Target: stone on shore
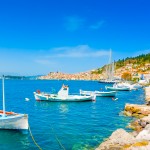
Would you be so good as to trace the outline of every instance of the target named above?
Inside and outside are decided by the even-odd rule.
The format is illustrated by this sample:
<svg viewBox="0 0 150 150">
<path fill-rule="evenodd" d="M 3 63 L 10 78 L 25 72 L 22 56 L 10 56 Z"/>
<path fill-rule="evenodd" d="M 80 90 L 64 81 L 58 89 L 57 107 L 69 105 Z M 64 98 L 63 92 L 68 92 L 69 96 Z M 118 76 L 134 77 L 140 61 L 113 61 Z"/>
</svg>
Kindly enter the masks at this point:
<svg viewBox="0 0 150 150">
<path fill-rule="evenodd" d="M 146 140 L 147 141 L 143 141 L 137 142 L 130 146 L 126 148 L 125 147 L 119 150 L 150 150 L 150 142 Z"/>
<path fill-rule="evenodd" d="M 136 137 L 139 133 L 140 132 L 149 124 L 150 124 L 150 115 L 144 117 L 134 121 L 130 123 L 127 127 L 128 128 L 135 130 L 134 131 L 134 135 L 136 135 Z"/>
<path fill-rule="evenodd" d="M 150 102 L 150 85 L 149 87 L 145 87 L 145 100 L 148 102 Z"/>
<path fill-rule="evenodd" d="M 112 134 L 108 139 L 108 140 L 104 142 L 97 148 L 95 149 L 98 150 L 121 150 L 121 148 L 125 145 L 130 145 L 134 143 L 135 143 L 135 138 L 130 134 L 124 130 L 122 129 L 117 129 L 116 131 L 112 133 Z"/>
<path fill-rule="evenodd" d="M 149 140 L 150 142 L 150 124 L 146 125 L 146 126 L 136 137 L 136 139 L 141 140 Z"/>
<path fill-rule="evenodd" d="M 124 115 L 136 117 L 142 118 L 140 117 L 148 116 L 150 113 L 150 106 L 146 105 L 142 105 L 132 104 L 126 104 L 125 106 Z"/>
<path fill-rule="evenodd" d="M 132 122 L 129 124 L 131 125 L 127 126 L 131 128 L 136 131 L 129 133 L 122 129 L 119 129 L 113 132 L 111 136 L 108 139 L 108 140 L 100 144 L 98 148 L 95 149 L 98 150 L 150 150 L 150 87 L 146 87 L 145 90 L 145 99 L 147 102 L 147 104 L 146 105 L 128 104 L 125 105 L 124 113 L 127 117 L 128 116 L 138 117 L 139 119 Z"/>
<path fill-rule="evenodd" d="M 146 131 L 141 132 L 135 137 L 131 134 L 122 129 L 118 129 L 112 133 L 112 135 L 107 139 L 109 140 L 107 140 L 101 144 L 100 144 L 98 148 L 95 149 L 98 150 L 150 150 L 150 132 L 149 134 L 150 129 L 150 125 L 147 125 L 145 129 Z"/>
</svg>

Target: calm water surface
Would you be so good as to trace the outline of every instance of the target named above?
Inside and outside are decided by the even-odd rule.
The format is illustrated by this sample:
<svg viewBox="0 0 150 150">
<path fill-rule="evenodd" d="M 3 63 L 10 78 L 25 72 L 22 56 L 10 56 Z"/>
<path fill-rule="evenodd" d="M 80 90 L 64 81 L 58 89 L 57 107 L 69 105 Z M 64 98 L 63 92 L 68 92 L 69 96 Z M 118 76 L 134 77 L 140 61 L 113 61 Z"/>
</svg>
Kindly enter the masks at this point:
<svg viewBox="0 0 150 150">
<path fill-rule="evenodd" d="M 52 81 L 48 80 L 44 81 L 40 80 L 5 80 L 5 86 L 6 108 L 7 111 L 12 111 L 20 113 L 27 113 L 29 116 L 29 124 L 33 135 L 36 141 L 40 146 L 44 150 L 62 150 L 58 143 L 55 137 L 57 134 L 57 136 L 66 150 L 91 150 L 95 148 L 117 128 L 125 128 L 129 122 L 132 118 L 119 115 L 124 108 L 125 103 L 135 103 L 140 104 L 144 103 L 144 93 L 143 89 L 135 91 L 126 91 L 118 92 L 117 95 L 118 100 L 114 102 L 111 98 L 101 97 L 97 98 L 95 102 L 54 102 L 36 102 L 33 96 L 33 92 L 40 88 L 41 91 L 50 92 L 50 91 L 57 92 L 63 83 L 69 85 L 70 89 L 70 93 L 79 93 L 79 89 L 88 90 L 99 90 L 100 88 L 104 89 L 105 84 L 101 84 L 95 81 Z M 9 149 L 14 150 L 24 150 L 37 149 L 32 140 L 29 133 L 27 134 L 22 134 L 21 132 L 4 130 L 0 130 L 0 150 L 7 150 Z M 2 103 L 2 92 L 0 94 L 1 97 L 0 102 Z M 25 101 L 25 98 L 29 98 L 31 101 Z M 0 91 L 2 91 L 1 86 L 0 82 Z M 2 104 L 1 106 L 0 104 L 0 109 L 2 109 Z"/>
</svg>

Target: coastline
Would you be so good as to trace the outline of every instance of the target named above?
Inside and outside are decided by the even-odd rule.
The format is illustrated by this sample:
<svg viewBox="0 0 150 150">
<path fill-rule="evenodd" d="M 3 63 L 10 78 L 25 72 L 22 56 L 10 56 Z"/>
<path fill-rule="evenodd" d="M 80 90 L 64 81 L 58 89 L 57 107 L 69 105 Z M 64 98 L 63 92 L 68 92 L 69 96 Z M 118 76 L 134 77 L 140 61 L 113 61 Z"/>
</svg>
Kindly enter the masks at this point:
<svg viewBox="0 0 150 150">
<path fill-rule="evenodd" d="M 74 74 L 70 74 L 58 72 L 51 72 L 47 75 L 43 76 L 41 76 L 37 79 L 44 80 L 97 80 L 97 82 L 100 78 L 100 75 L 98 74 L 91 74 L 93 73 L 89 71 L 87 72 L 83 72 Z"/>
<path fill-rule="evenodd" d="M 142 105 L 134 104 L 126 104 L 124 110 L 124 115 L 132 117 L 136 117 L 137 119 L 129 124 L 128 128 L 133 129 L 133 131 L 132 132 L 128 132 L 123 129 L 118 129 L 112 133 L 110 137 L 105 141 L 100 144 L 96 149 L 97 150 L 146 150 L 150 149 L 150 108 L 150 85 L 149 87 L 145 87 L 145 101 L 146 103 Z"/>
</svg>

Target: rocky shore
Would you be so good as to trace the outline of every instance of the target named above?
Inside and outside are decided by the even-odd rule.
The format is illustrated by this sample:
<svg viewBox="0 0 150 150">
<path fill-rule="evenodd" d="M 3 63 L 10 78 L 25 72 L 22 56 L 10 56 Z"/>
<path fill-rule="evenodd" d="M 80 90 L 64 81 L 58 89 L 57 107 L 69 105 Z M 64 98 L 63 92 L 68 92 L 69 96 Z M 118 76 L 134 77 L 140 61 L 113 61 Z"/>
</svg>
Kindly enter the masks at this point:
<svg viewBox="0 0 150 150">
<path fill-rule="evenodd" d="M 150 102 L 150 87 L 146 87 L 145 90 L 145 98 L 147 102 Z"/>
<path fill-rule="evenodd" d="M 136 117 L 137 119 L 129 124 L 128 128 L 133 129 L 133 132 L 127 132 L 123 129 L 118 129 L 112 133 L 112 134 L 107 140 L 100 144 L 98 148 L 95 149 L 98 150 L 150 150 L 150 86 L 145 88 L 145 96 L 146 104 L 142 105 L 132 104 L 126 104 L 125 107 L 124 111 L 124 115 Z"/>
</svg>

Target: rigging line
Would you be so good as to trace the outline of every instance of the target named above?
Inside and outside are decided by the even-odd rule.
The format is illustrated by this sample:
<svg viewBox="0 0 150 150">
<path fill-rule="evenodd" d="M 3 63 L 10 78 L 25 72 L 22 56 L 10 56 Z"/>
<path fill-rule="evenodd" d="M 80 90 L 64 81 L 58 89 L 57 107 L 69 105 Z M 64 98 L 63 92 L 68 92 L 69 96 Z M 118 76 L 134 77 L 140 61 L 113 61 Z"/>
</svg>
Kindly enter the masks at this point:
<svg viewBox="0 0 150 150">
<path fill-rule="evenodd" d="M 54 131 L 53 127 L 51 125 L 51 129 L 55 137 L 55 138 L 62 149 L 65 150 L 64 146 L 62 144 L 58 138 L 55 132 Z"/>
<path fill-rule="evenodd" d="M 42 148 L 38 145 L 33 136 L 30 128 L 29 124 L 28 124 L 30 135 L 34 143 L 38 148 L 40 150 L 42 150 Z"/>
</svg>

